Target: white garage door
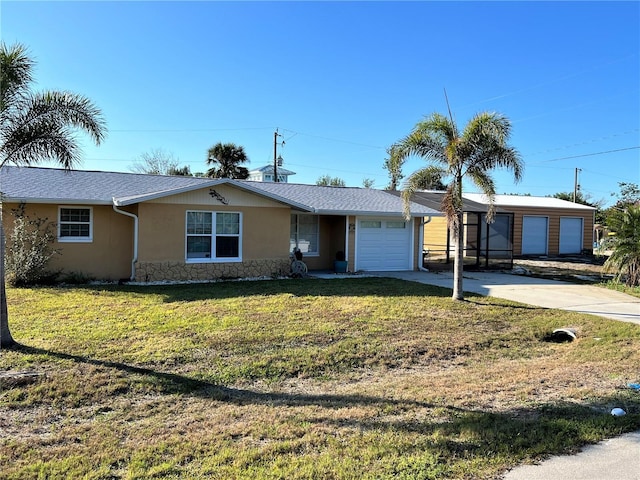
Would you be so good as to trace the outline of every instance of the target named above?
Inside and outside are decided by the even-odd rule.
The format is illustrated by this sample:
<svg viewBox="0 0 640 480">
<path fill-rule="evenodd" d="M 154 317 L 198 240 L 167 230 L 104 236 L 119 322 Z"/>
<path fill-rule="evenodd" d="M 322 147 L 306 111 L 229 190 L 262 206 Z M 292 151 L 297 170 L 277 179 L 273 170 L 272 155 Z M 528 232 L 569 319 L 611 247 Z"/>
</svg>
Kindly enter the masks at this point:
<svg viewBox="0 0 640 480">
<path fill-rule="evenodd" d="M 408 270 L 412 268 L 411 256 L 412 248 L 411 241 L 412 235 L 411 222 L 406 222 L 401 218 L 379 218 L 359 217 L 357 227 L 356 264 L 356 270 L 378 271 Z"/>
<path fill-rule="evenodd" d="M 522 255 L 547 255 L 548 235 L 548 217 L 532 216 L 523 216 L 522 239 Z"/>
<path fill-rule="evenodd" d="M 560 217 L 560 228 L 559 251 L 560 254 L 578 254 L 582 252 L 583 236 L 583 218 L 569 217 Z"/>
</svg>

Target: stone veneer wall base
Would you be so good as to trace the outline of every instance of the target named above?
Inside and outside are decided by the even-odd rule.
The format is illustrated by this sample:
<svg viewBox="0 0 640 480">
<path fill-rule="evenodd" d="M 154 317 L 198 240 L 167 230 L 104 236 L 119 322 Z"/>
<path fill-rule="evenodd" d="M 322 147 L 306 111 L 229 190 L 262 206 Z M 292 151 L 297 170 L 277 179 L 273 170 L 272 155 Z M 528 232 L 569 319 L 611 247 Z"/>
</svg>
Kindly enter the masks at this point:
<svg viewBox="0 0 640 480">
<path fill-rule="evenodd" d="M 274 277 L 288 275 L 290 271 L 290 264 L 289 259 L 272 259 L 251 260 L 235 263 L 204 263 L 190 264 L 182 262 L 137 262 L 136 267 L 136 276 L 135 281 L 140 282 L 175 281 L 201 281 L 240 278 Z"/>
</svg>

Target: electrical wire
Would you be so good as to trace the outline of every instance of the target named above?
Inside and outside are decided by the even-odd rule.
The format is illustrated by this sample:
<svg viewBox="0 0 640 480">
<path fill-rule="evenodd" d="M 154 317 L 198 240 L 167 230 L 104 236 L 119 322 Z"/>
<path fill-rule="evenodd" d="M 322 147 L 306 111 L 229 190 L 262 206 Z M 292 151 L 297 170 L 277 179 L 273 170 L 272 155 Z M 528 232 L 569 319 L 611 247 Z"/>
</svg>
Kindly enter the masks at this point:
<svg viewBox="0 0 640 480">
<path fill-rule="evenodd" d="M 558 158 L 547 160 L 537 162 L 539 163 L 547 163 L 557 161 L 586 157 L 618 152 L 631 150 L 640 148 L 640 146 L 633 146 L 635 147 L 630 147 L 619 149 L 590 153 L 572 156 Z"/>
</svg>

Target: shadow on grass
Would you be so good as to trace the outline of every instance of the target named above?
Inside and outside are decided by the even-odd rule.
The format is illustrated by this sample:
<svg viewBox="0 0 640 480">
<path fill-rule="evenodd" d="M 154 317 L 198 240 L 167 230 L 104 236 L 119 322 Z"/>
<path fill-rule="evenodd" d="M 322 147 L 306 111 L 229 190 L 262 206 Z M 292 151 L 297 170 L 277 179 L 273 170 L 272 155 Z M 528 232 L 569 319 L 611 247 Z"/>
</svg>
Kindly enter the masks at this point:
<svg viewBox="0 0 640 480">
<path fill-rule="evenodd" d="M 435 406 L 424 402 L 410 401 L 397 401 L 387 398 L 362 395 L 313 395 L 278 393 L 268 393 L 236 388 L 228 387 L 174 373 L 161 372 L 148 368 L 130 365 L 118 362 L 97 359 L 38 348 L 15 343 L 10 349 L 21 353 L 43 355 L 65 360 L 116 370 L 129 374 L 145 376 L 153 379 L 160 394 L 181 394 L 197 396 L 240 405 L 253 404 L 266 404 L 273 405 L 280 404 L 291 406 L 316 405 L 326 407 L 340 408 L 347 405 L 398 404 L 431 408 Z"/>
<path fill-rule="evenodd" d="M 549 404 L 498 412 L 465 409 L 450 405 L 366 395 L 271 393 L 223 386 L 178 374 L 168 373 L 122 363 L 96 359 L 17 344 L 11 349 L 26 354 L 38 354 L 150 378 L 160 394 L 176 394 L 198 397 L 242 406 L 259 405 L 292 407 L 315 406 L 330 410 L 360 406 L 372 406 L 391 413 L 352 418 L 345 418 L 315 409 L 305 421 L 337 429 L 353 429 L 359 432 L 369 432 L 377 436 L 389 434 L 386 438 L 393 438 L 398 433 L 412 436 L 410 451 L 418 452 L 433 449 L 440 453 L 441 462 L 448 463 L 457 458 L 490 458 L 499 455 L 507 468 L 526 460 L 541 459 L 551 455 L 573 453 L 585 445 L 627 432 L 640 429 L 640 395 L 622 390 L 617 394 L 597 398 L 586 404 L 565 403 Z M 415 415 L 410 412 L 414 409 L 440 410 L 437 417 Z M 612 406 L 623 406 L 629 414 L 623 417 L 614 417 L 609 413 Z"/>
<path fill-rule="evenodd" d="M 392 297 L 427 296 L 447 298 L 451 296 L 451 289 L 391 278 L 371 277 L 355 277 L 354 278 L 340 279 L 320 279 L 314 278 L 292 279 L 220 281 L 207 283 L 175 284 L 167 285 L 158 284 L 146 285 L 85 285 L 57 288 L 72 288 L 100 292 L 104 291 L 156 295 L 163 296 L 166 303 L 177 302 L 233 298 L 257 295 L 271 295 L 290 294 L 296 296 L 371 296 Z"/>
</svg>

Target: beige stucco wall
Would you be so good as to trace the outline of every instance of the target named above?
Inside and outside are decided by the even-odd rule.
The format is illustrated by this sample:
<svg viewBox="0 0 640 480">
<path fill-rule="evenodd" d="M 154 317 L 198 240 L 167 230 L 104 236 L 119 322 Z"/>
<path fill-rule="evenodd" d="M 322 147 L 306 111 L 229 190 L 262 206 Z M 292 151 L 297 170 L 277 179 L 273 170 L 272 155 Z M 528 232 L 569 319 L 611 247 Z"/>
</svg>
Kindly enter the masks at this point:
<svg viewBox="0 0 640 480">
<path fill-rule="evenodd" d="M 52 271 L 61 270 L 62 276 L 79 273 L 85 277 L 102 280 L 116 281 L 129 278 L 131 271 L 131 263 L 133 252 L 133 219 L 114 212 L 111 206 L 70 205 L 71 207 L 82 208 L 91 207 L 93 217 L 93 240 L 89 242 L 54 242 L 53 248 L 60 250 L 60 255 L 54 256 L 49 265 Z M 50 204 L 26 204 L 24 213 L 32 218 L 47 218 L 50 222 L 57 223 L 59 206 Z M 3 220 L 7 235 L 12 227 L 13 219 L 11 210 L 17 208 L 18 204 L 3 204 Z"/>
<path fill-rule="evenodd" d="M 249 260 L 275 256 L 288 259 L 289 239 L 290 210 L 286 208 L 255 208 L 224 206 L 179 205 L 144 203 L 139 205 L 139 262 L 185 261 L 186 247 L 186 212 L 192 210 L 223 212 L 239 212 L 242 216 L 242 258 Z"/>
<path fill-rule="evenodd" d="M 213 196 L 210 188 L 141 203 L 138 208 L 139 216 L 139 252 L 136 280 L 151 281 L 169 278 L 180 280 L 204 280 L 225 277 L 230 278 L 252 276 L 274 276 L 288 273 L 289 263 L 289 232 L 291 211 L 289 207 L 251 193 L 223 185 L 216 188 Z M 241 261 L 186 263 L 186 211 L 240 212 L 242 225 Z"/>
</svg>

